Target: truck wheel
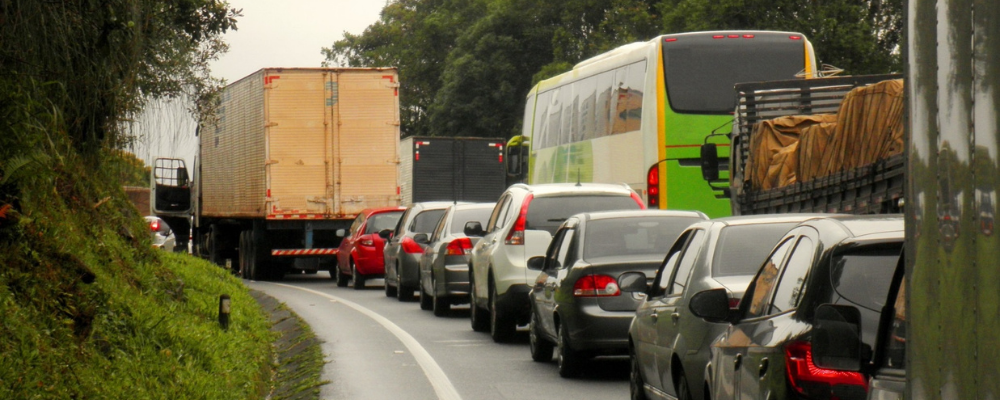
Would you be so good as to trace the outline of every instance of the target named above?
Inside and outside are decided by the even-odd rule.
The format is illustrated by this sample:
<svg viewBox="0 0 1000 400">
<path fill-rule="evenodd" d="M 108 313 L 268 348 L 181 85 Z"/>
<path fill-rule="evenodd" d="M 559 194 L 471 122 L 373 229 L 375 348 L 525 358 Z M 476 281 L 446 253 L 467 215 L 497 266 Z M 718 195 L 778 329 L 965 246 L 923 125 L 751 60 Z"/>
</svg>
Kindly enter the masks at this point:
<svg viewBox="0 0 1000 400">
<path fill-rule="evenodd" d="M 516 324 L 509 314 L 507 310 L 502 309 L 497 302 L 496 290 L 491 283 L 489 290 L 490 312 L 490 332 L 493 340 L 497 343 L 503 343 L 511 341 L 514 335 L 516 328 Z"/>
<path fill-rule="evenodd" d="M 360 275 L 357 271 L 356 266 L 353 260 L 351 260 L 350 263 L 352 273 L 353 285 L 353 289 L 360 290 L 365 288 L 365 278 Z"/>
<path fill-rule="evenodd" d="M 221 234 L 217 225 L 213 224 L 210 228 L 209 238 L 207 243 L 208 251 L 208 257 L 210 262 L 220 266 L 224 266 L 221 255 L 221 250 L 219 241 Z"/>
</svg>

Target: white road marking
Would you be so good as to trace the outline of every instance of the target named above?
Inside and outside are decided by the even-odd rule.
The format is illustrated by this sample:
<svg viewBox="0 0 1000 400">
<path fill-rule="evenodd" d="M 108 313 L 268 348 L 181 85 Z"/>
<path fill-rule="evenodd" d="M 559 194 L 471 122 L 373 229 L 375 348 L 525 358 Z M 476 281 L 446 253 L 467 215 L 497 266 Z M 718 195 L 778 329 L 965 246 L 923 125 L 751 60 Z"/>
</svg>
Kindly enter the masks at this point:
<svg viewBox="0 0 1000 400">
<path fill-rule="evenodd" d="M 373 319 L 394 335 L 404 344 L 421 367 L 435 391 L 440 400 L 461 400 L 460 396 L 446 375 L 430 354 L 420 345 L 418 341 L 401 328 L 386 318 L 375 312 L 351 301 L 321 292 L 305 288 L 282 284 L 274 284 L 280 286 L 300 290 L 328 298 L 333 302 L 339 302 Z"/>
</svg>

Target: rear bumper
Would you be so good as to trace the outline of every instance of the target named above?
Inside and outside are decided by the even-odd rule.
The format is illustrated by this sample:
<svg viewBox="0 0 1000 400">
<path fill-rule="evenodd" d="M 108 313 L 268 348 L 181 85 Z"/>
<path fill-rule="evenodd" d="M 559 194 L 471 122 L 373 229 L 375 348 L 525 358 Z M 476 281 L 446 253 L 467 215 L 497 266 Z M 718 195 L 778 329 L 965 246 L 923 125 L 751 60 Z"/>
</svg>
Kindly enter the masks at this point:
<svg viewBox="0 0 1000 400">
<path fill-rule="evenodd" d="M 570 341 L 574 350 L 593 351 L 600 354 L 627 354 L 628 346 L 628 331 L 635 313 L 631 311 L 605 311 L 596 304 L 578 305 L 574 313 L 561 312 L 562 322 L 569 330 Z"/>
</svg>

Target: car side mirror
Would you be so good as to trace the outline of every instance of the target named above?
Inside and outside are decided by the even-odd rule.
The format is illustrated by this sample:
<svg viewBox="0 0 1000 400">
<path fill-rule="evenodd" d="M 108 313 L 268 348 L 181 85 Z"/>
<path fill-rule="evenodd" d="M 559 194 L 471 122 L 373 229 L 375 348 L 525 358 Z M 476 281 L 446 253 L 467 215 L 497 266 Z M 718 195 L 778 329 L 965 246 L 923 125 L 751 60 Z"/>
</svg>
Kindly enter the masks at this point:
<svg viewBox="0 0 1000 400">
<path fill-rule="evenodd" d="M 843 371 L 861 371 L 864 345 L 861 339 L 861 321 L 860 312 L 856 307 L 845 305 L 822 304 L 815 310 L 814 325 L 811 342 L 814 362 L 818 367 Z"/>
<path fill-rule="evenodd" d="M 418 233 L 413 236 L 413 238 L 414 242 L 425 245 L 430 243 L 429 242 L 429 236 L 425 233 Z"/>
<path fill-rule="evenodd" d="M 527 269 L 537 271 L 543 271 L 545 264 L 545 256 L 536 256 L 528 259 L 526 265 Z"/>
<path fill-rule="evenodd" d="M 393 232 L 391 229 L 384 229 L 378 232 L 378 236 L 385 240 L 387 240 L 391 239 Z"/>
<path fill-rule="evenodd" d="M 700 292 L 694 295 L 690 300 L 689 307 L 692 313 L 696 316 L 709 322 L 718 323 L 724 323 L 733 322 L 732 313 L 729 304 L 729 296 L 726 289 L 713 289 Z"/>
<path fill-rule="evenodd" d="M 701 146 L 701 164 L 703 179 L 710 182 L 715 181 L 719 179 L 719 166 L 717 148 L 716 144 L 712 143 L 706 143 Z"/>
<path fill-rule="evenodd" d="M 338 229 L 334 232 L 337 237 L 341 237 L 341 238 L 346 236 L 346 230 L 344 229 Z"/>
<path fill-rule="evenodd" d="M 618 276 L 617 280 L 620 290 L 624 292 L 635 292 L 646 293 L 648 290 L 647 278 L 645 274 L 641 272 L 626 272 Z"/>
<path fill-rule="evenodd" d="M 477 221 L 470 221 L 465 224 L 464 230 L 464 234 L 467 236 L 478 236 L 480 237 L 484 235 L 484 231 L 481 223 Z"/>
</svg>

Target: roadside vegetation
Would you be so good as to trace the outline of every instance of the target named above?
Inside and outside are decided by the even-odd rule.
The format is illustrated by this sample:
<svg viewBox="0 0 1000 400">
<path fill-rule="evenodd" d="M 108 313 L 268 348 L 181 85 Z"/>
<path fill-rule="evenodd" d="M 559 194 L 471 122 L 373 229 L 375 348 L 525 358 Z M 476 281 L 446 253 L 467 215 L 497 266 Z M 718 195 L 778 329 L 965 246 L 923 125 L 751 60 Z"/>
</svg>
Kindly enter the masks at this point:
<svg viewBox="0 0 1000 400">
<path fill-rule="evenodd" d="M 220 83 L 208 76 L 207 62 L 226 49 L 219 36 L 234 26 L 240 12 L 217 0 L 110 0 L 98 2 L 49 2 L 9 0 L 0 2 L 0 134 L 0 338 L 0 399 L 143 398 L 237 399 L 262 398 L 271 392 L 276 364 L 272 343 L 277 338 L 266 315 L 239 280 L 204 261 L 151 248 L 149 228 L 122 192 L 122 184 L 145 184 L 142 162 L 120 151 L 133 142 L 126 128 L 147 102 L 159 98 L 193 98 L 192 114 L 202 115 Z M 219 295 L 231 295 L 230 329 L 223 331 L 218 321 Z"/>
</svg>

